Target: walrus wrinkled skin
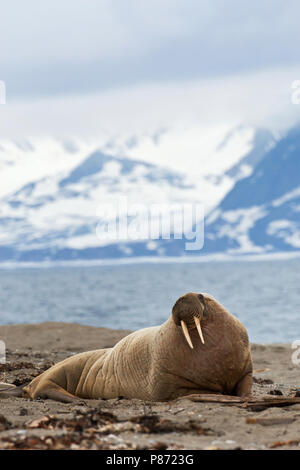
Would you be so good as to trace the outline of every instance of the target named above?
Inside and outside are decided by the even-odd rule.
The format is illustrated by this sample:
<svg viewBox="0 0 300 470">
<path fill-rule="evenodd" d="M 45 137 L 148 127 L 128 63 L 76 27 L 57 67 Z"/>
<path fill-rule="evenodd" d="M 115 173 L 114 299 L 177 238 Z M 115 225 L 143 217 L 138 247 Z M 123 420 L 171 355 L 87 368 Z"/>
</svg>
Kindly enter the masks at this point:
<svg viewBox="0 0 300 470">
<path fill-rule="evenodd" d="M 219 303 L 211 295 L 205 294 L 188 293 L 178 299 L 173 308 L 172 314 L 166 322 L 160 326 L 147 328 L 134 332 L 121 340 L 112 348 L 86 352 L 75 355 L 58 363 L 37 377 L 22 390 L 22 395 L 34 399 L 38 397 L 55 399 L 60 401 L 71 402 L 80 399 L 108 399 L 122 397 L 154 401 L 165 401 L 193 394 L 223 394 L 243 397 L 251 395 L 252 377 L 252 357 L 247 332 L 244 326 Z"/>
</svg>

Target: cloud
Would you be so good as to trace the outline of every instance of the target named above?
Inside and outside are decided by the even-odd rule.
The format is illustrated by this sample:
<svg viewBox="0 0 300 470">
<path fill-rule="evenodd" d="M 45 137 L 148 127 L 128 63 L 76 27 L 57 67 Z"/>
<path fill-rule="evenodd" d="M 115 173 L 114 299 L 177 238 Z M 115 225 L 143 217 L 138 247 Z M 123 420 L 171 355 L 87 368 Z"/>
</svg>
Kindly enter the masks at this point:
<svg viewBox="0 0 300 470">
<path fill-rule="evenodd" d="M 8 96 L 6 105 L 0 106 L 0 138 L 30 137 L 35 135 L 58 136 L 65 138 L 75 136 L 88 139 L 98 139 L 103 135 L 114 137 L 135 135 L 145 133 L 155 133 L 165 128 L 176 127 L 186 128 L 190 127 L 211 128 L 220 125 L 236 125 L 243 124 L 264 127 L 282 131 L 300 119 L 300 105 L 291 104 L 292 82 L 300 76 L 300 67 L 291 67 L 284 69 L 272 69 L 262 72 L 249 74 L 181 82 L 170 82 L 162 84 L 146 84 L 87 94 L 47 98 L 32 101 L 24 100 L 16 102 L 10 101 Z"/>
<path fill-rule="evenodd" d="M 2 9 L 1 40 L 1 79 L 6 81 L 11 98 L 86 93 L 146 83 L 181 82 L 236 75 L 272 68 L 285 68 L 299 64 L 299 23 L 300 3 L 296 0 L 283 1 L 279 0 L 252 1 L 246 6 L 239 0 L 154 0 L 148 1 L 128 0 L 54 0 L 45 3 L 38 0 L 9 0 Z"/>
</svg>

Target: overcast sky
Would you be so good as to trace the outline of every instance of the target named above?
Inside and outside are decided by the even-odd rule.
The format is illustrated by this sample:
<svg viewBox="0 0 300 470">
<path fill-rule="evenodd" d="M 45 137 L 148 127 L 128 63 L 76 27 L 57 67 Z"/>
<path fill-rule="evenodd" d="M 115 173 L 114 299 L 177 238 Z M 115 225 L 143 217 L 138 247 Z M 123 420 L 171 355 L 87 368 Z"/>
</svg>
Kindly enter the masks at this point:
<svg viewBox="0 0 300 470">
<path fill-rule="evenodd" d="M 210 78 L 256 71 L 272 67 L 285 67 L 299 64 L 299 35 L 300 2 L 296 0 L 261 0 L 257 1 L 223 0 L 28 0 L 2 0 L 1 17 L 1 73 L 8 86 L 11 99 L 17 96 L 40 96 L 73 92 L 79 93 L 148 82 L 177 81 L 192 79 Z"/>
<path fill-rule="evenodd" d="M 47 99 L 60 100 L 60 107 L 71 105 L 66 99 L 70 96 L 84 107 L 89 103 L 87 94 L 97 97 L 96 101 L 101 108 L 104 99 L 108 109 L 112 109 L 120 93 L 128 97 L 120 114 L 127 112 L 131 102 L 158 100 L 151 117 L 161 117 L 169 103 L 176 113 L 189 113 L 185 103 L 188 102 L 193 116 L 203 112 L 200 102 L 208 99 L 208 88 L 211 94 L 208 102 L 215 117 L 224 114 L 224 106 L 237 108 L 240 101 L 245 107 L 239 110 L 241 120 L 248 119 L 247 113 L 254 114 L 257 105 L 257 113 L 273 115 L 282 111 L 283 119 L 300 113 L 300 108 L 296 111 L 289 102 L 291 80 L 300 79 L 300 35 L 299 30 L 300 4 L 298 0 L 158 0 L 1 0 L 0 36 L 0 79 L 7 83 L 7 108 L 1 108 L 0 120 L 12 130 L 18 112 L 28 113 L 24 99 L 40 110 L 36 117 L 36 128 L 49 125 Z M 198 91 L 196 105 L 187 95 L 196 87 Z M 170 101 L 159 108 L 159 99 L 166 94 Z M 34 116 L 28 116 L 34 130 Z M 224 101 L 224 94 L 228 91 L 230 99 Z M 108 95 L 112 100 L 112 108 L 107 102 Z M 132 109 L 132 113 L 141 113 L 140 109 Z M 249 102 L 245 102 L 245 94 L 249 94 Z"/>
</svg>

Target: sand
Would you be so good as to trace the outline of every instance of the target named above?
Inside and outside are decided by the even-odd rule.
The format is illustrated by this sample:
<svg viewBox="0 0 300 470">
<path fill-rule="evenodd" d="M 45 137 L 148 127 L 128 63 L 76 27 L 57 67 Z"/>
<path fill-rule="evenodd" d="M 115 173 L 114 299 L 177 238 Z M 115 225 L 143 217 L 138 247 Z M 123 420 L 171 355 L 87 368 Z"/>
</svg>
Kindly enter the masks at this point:
<svg viewBox="0 0 300 470">
<path fill-rule="evenodd" d="M 185 399 L 162 403 L 123 399 L 105 400 L 87 400 L 82 404 L 76 406 L 43 399 L 33 401 L 23 398 L 0 398 L 0 449 L 156 449 L 161 450 L 184 449 L 188 450 L 199 449 L 300 449 L 300 404 L 280 407 L 259 407 L 245 408 L 223 404 L 193 402 Z M 0 366 L 0 380 L 19 385 L 31 379 L 56 362 L 81 351 L 110 347 L 130 332 L 63 323 L 43 323 L 41 324 L 0 326 L 0 340 L 5 340 L 7 351 L 7 363 Z M 294 397 L 300 387 L 300 365 L 294 365 L 291 360 L 292 352 L 291 345 L 278 344 L 266 345 L 252 344 L 254 363 L 254 397 L 281 394 Z"/>
</svg>

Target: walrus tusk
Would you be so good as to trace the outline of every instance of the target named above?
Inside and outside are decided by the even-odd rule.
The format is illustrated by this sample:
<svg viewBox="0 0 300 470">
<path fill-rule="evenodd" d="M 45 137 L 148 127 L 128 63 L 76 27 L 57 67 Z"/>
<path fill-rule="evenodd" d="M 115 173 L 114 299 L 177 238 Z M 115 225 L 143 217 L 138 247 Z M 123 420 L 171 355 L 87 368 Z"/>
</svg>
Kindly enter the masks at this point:
<svg viewBox="0 0 300 470">
<path fill-rule="evenodd" d="M 193 349 L 193 345 L 189 334 L 188 329 L 184 321 L 182 320 L 181 319 L 181 324 L 185 338 L 190 347 Z"/>
<path fill-rule="evenodd" d="M 194 317 L 194 319 L 199 335 L 201 340 L 203 344 L 205 344 L 202 331 L 199 318 L 198 317 Z"/>
</svg>

